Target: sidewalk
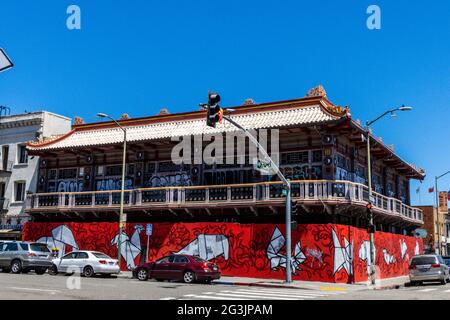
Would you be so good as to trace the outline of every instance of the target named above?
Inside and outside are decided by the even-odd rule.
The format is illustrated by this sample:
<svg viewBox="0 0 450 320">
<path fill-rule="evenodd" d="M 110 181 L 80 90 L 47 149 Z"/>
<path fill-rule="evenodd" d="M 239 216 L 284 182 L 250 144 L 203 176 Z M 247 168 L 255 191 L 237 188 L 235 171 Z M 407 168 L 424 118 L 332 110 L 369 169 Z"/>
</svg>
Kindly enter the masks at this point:
<svg viewBox="0 0 450 320">
<path fill-rule="evenodd" d="M 338 291 L 374 290 L 397 289 L 404 286 L 409 280 L 408 276 L 399 277 L 379 280 L 376 280 L 376 284 L 373 286 L 366 282 L 362 282 L 351 284 L 305 281 L 294 281 L 290 284 L 286 284 L 283 280 L 268 279 L 241 277 L 233 277 L 223 276 L 218 280 L 212 281 L 212 284 L 230 285 L 239 286 L 251 286 L 262 287 L 285 288 L 311 290 Z M 131 279 L 133 274 L 129 271 L 123 271 L 117 276 L 120 278 L 126 278 Z"/>
</svg>

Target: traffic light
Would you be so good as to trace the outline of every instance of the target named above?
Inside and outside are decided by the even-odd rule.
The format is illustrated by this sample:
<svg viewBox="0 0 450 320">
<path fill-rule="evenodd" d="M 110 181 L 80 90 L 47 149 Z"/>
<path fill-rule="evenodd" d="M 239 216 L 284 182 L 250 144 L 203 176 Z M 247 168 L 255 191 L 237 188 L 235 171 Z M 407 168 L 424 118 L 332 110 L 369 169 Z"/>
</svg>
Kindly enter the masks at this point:
<svg viewBox="0 0 450 320">
<path fill-rule="evenodd" d="M 291 201 L 291 228 L 294 229 L 297 227 L 297 220 L 298 214 L 297 201 Z"/>
<path fill-rule="evenodd" d="M 216 94 L 218 93 L 211 92 L 208 94 L 207 113 L 207 125 L 211 127 L 216 127 L 216 123 L 219 122 L 219 124 L 222 120 L 223 115 L 223 111 L 219 105 L 220 99 L 220 95 Z"/>
<path fill-rule="evenodd" d="M 370 216 L 371 218 L 372 212 L 372 207 L 373 207 L 371 202 L 368 202 L 366 205 L 366 209 L 367 215 L 369 219 L 369 221 L 371 221 Z M 369 223 L 367 227 L 367 231 L 370 235 L 370 233 L 375 233 L 375 225 L 370 223 Z"/>
</svg>

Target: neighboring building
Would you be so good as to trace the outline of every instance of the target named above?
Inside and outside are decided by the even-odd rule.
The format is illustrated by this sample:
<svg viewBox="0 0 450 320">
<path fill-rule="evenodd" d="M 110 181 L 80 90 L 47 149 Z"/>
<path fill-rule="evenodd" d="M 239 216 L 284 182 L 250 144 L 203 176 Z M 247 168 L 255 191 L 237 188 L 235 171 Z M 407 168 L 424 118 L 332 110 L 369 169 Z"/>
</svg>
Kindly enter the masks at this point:
<svg viewBox="0 0 450 320">
<path fill-rule="evenodd" d="M 436 209 L 432 204 L 427 206 L 417 206 L 417 208 L 423 211 L 423 217 L 424 223 L 422 228 L 426 230 L 427 234 L 425 238 L 423 239 L 424 251 L 427 253 L 437 252 L 437 220 Z M 443 216 L 442 214 L 441 225 L 441 229 L 443 226 Z"/>
<path fill-rule="evenodd" d="M 20 236 L 20 231 L 24 222 L 28 220 L 29 216 L 24 213 L 26 194 L 36 192 L 38 174 L 39 158 L 35 156 L 29 157 L 26 148 L 26 144 L 31 141 L 44 141 L 48 137 L 67 133 L 71 127 L 71 119 L 45 111 L 14 115 L 0 116 L 0 123 L 0 219 L 1 223 L 0 228 L 0 238 Z"/>
<path fill-rule="evenodd" d="M 171 161 L 172 148 L 179 143 L 170 140 L 182 136 L 220 135 L 239 131 L 228 123 L 222 123 L 215 128 L 207 127 L 205 110 L 174 114 L 162 113 L 152 117 L 118 120 L 126 130 L 128 139 L 126 178 L 125 211 L 130 222 L 161 221 L 222 221 L 248 223 L 283 223 L 285 214 L 282 185 L 275 176 L 265 176 L 255 169 L 251 155 L 244 153 L 245 163 L 239 164 L 212 163 L 176 164 Z M 367 226 L 366 205 L 368 201 L 366 143 L 360 138 L 364 130 L 359 121 L 352 120 L 349 108 L 338 107 L 328 100 L 322 87 L 310 91 L 305 98 L 260 104 L 247 100 L 243 106 L 235 107 L 230 117 L 248 129 L 279 129 L 280 170 L 292 181 L 292 196 L 298 205 L 298 223 L 335 223 L 363 227 Z M 37 193 L 28 195 L 26 212 L 37 221 L 117 221 L 119 208 L 123 133 L 114 122 L 84 124 L 78 119 L 69 134 L 52 139 L 28 144 L 29 153 L 41 157 L 37 182 Z M 394 151 L 392 146 L 385 145 L 380 139 L 370 135 L 373 163 L 373 183 L 375 192 L 374 219 L 378 230 L 409 235 L 423 223 L 422 211 L 410 206 L 410 179 L 424 179 L 424 171 L 402 160 Z M 203 142 L 197 149 L 206 150 L 208 143 Z"/>
<path fill-rule="evenodd" d="M 416 207 L 423 211 L 424 221 L 423 229 L 427 230 L 427 237 L 423 239 L 424 249 L 427 252 L 438 252 L 439 245 L 438 242 L 438 234 L 440 235 L 441 254 L 446 255 L 450 255 L 450 214 L 447 203 L 447 192 L 439 192 L 439 219 L 438 219 L 436 207 L 431 205 L 427 206 L 418 206 Z M 440 229 L 438 233 L 438 225 Z"/>
</svg>

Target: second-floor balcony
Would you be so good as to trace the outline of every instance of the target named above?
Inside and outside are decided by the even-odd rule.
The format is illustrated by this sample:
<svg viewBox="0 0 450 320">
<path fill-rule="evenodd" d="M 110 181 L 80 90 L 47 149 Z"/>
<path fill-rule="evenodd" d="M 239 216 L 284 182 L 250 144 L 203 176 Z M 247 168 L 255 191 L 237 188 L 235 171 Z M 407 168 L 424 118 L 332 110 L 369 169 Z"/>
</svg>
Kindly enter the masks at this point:
<svg viewBox="0 0 450 320">
<path fill-rule="evenodd" d="M 173 187 L 148 188 L 125 190 L 124 197 L 124 205 L 127 212 L 135 210 L 147 210 L 204 209 L 208 211 L 219 208 L 260 207 L 284 206 L 285 198 L 282 182 L 267 182 L 265 183 L 205 186 Z M 349 210 L 355 209 L 363 213 L 369 198 L 368 188 L 364 185 L 347 181 L 291 181 L 292 199 L 304 208 L 311 206 L 322 206 L 330 208 L 340 206 Z M 37 212 L 80 212 L 85 211 L 94 212 L 105 211 L 117 211 L 120 206 L 121 193 L 119 189 L 110 191 L 96 191 L 61 193 L 51 193 L 31 194 L 27 196 L 26 205 L 26 211 L 30 213 Z M 373 209 L 375 214 L 382 217 L 398 219 L 415 224 L 423 224 L 423 215 L 421 210 L 409 206 L 394 198 L 387 197 L 377 193 L 373 193 Z"/>
</svg>

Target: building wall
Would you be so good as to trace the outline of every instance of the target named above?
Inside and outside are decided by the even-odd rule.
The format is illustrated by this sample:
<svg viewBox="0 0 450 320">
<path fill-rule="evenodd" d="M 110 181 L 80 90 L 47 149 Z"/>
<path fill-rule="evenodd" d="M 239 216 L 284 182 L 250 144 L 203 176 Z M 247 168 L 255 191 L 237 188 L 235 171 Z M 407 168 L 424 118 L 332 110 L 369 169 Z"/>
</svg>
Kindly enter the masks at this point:
<svg viewBox="0 0 450 320">
<path fill-rule="evenodd" d="M 25 203 L 24 201 L 15 201 L 15 186 L 17 182 L 25 182 L 25 194 L 29 192 L 33 193 L 37 192 L 39 157 L 28 157 L 27 163 L 19 163 L 19 147 L 29 142 L 68 132 L 71 128 L 71 119 L 45 111 L 2 117 L 0 119 L 0 159 L 3 159 L 3 146 L 9 146 L 8 158 L 7 162 L 13 164 L 10 168 L 11 172 L 2 172 L 0 175 L 0 182 L 6 183 L 5 197 L 8 204 L 6 215 L 1 218 L 1 224 L 16 224 L 19 219 L 23 221 L 27 219 L 27 216 L 23 214 Z"/>
<path fill-rule="evenodd" d="M 224 276 L 242 276 L 281 279 L 285 278 L 284 225 L 270 224 L 204 223 L 154 223 L 150 242 L 149 259 L 154 260 L 172 253 L 182 253 L 196 255 L 218 264 Z M 300 280 L 347 283 L 367 281 L 369 250 L 369 235 L 365 230 L 334 224 L 309 224 L 297 226 L 292 232 L 293 280 Z M 30 222 L 25 225 L 23 233 L 23 240 L 44 242 L 53 247 L 58 247 L 61 255 L 76 249 L 100 251 L 117 258 L 118 223 L 44 223 Z M 388 278 L 407 274 L 409 262 L 413 255 L 422 253 L 423 247 L 421 239 L 393 234 L 379 232 L 375 234 L 376 278 Z M 126 244 L 122 246 L 122 268 L 132 269 L 146 258 L 146 225 L 139 223 L 127 224 L 126 235 L 122 236 Z"/>
</svg>

